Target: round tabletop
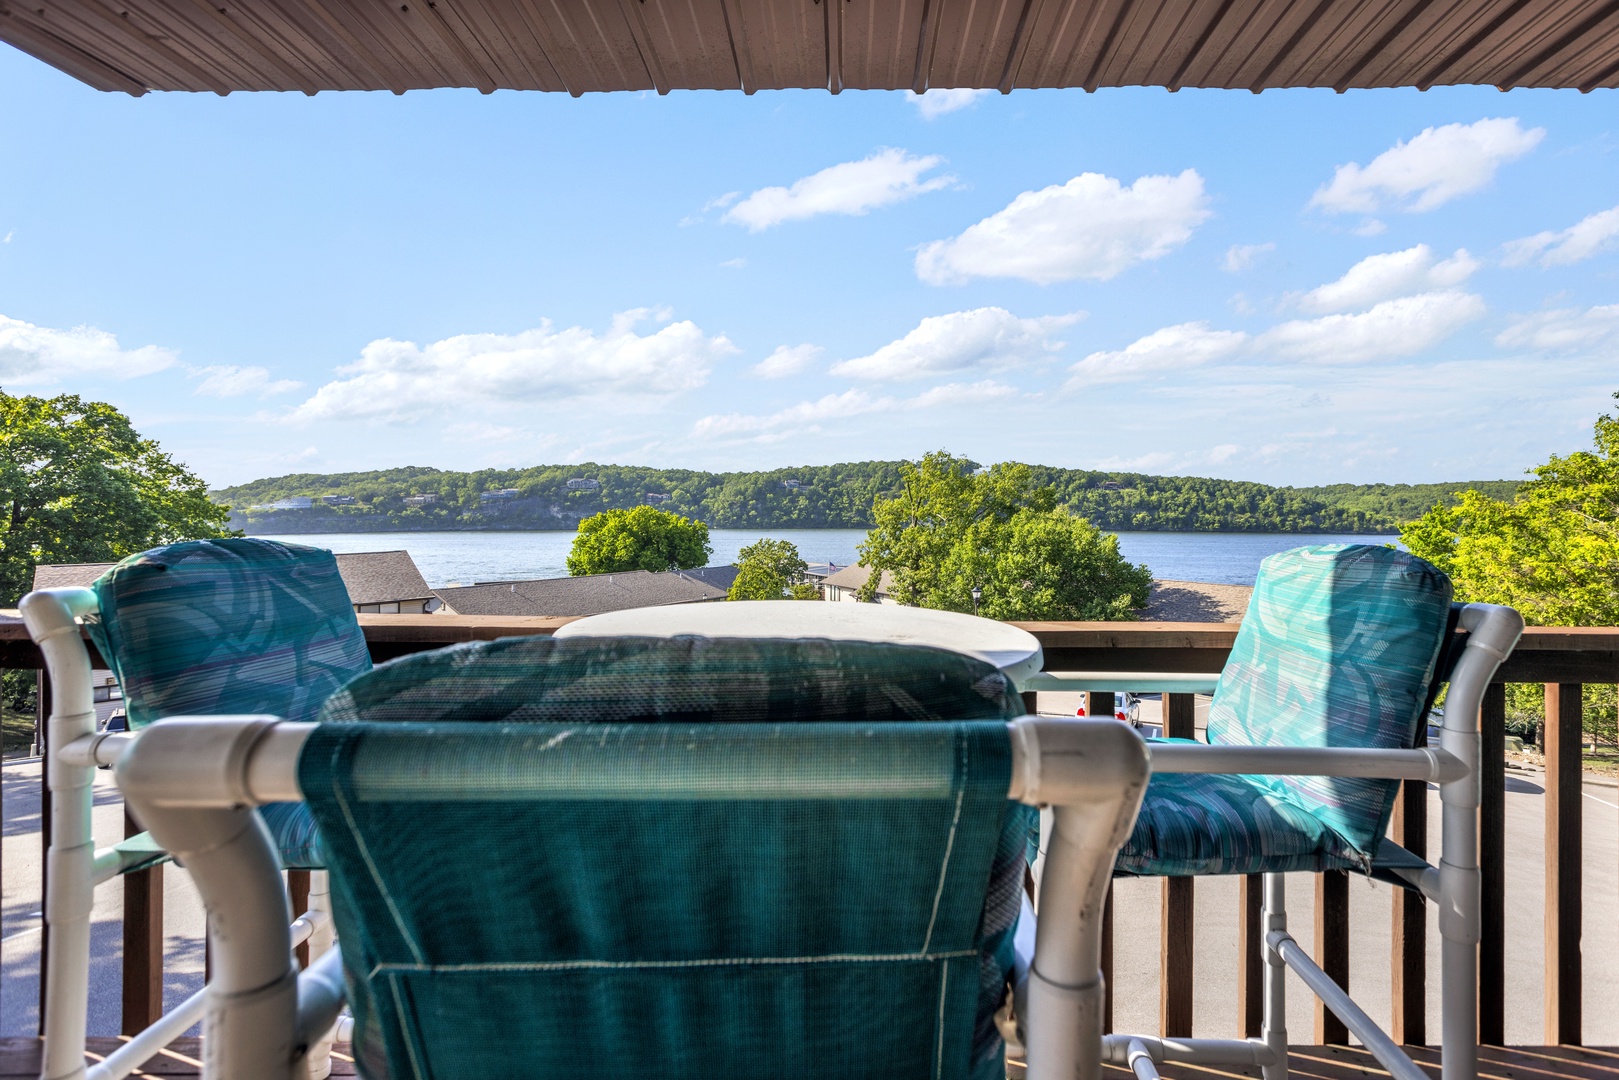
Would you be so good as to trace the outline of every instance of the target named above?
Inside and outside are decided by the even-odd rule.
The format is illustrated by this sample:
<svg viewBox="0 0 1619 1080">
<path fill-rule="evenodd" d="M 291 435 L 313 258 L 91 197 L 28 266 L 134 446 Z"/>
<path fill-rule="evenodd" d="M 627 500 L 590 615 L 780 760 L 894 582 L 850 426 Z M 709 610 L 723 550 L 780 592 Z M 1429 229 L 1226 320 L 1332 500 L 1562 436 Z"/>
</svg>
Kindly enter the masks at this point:
<svg viewBox="0 0 1619 1080">
<path fill-rule="evenodd" d="M 688 636 L 763 638 L 811 638 L 924 645 L 968 655 L 994 665 L 1020 689 L 1025 678 L 1041 669 L 1044 662 L 1040 643 L 1032 634 L 1012 625 L 965 614 L 895 605 L 840 602 L 786 601 L 751 601 L 686 604 L 629 609 L 590 616 L 566 624 L 556 631 L 557 638 L 581 636 Z"/>
</svg>

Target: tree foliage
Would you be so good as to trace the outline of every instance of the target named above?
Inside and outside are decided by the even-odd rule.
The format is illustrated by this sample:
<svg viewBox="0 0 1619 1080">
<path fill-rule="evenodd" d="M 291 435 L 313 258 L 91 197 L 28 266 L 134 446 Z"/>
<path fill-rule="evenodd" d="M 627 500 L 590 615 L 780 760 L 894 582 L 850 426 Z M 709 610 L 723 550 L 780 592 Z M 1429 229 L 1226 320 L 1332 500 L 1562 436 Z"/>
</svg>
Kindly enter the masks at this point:
<svg viewBox="0 0 1619 1080">
<path fill-rule="evenodd" d="M 164 543 L 229 535 L 226 509 L 210 500 L 203 481 L 162 451 L 155 441 L 141 437 L 123 414 L 109 405 L 66 394 L 49 399 L 0 393 L 0 604 L 11 607 L 29 590 L 37 563 L 108 562 Z"/>
<path fill-rule="evenodd" d="M 641 506 L 630 509 L 607 510 L 582 520 L 567 560 L 568 572 L 573 576 L 643 570 L 656 572 L 705 566 L 711 552 L 706 525 L 666 511 Z"/>
<path fill-rule="evenodd" d="M 874 501 L 899 494 L 902 463 L 875 461 L 731 473 L 595 464 L 454 472 L 418 467 L 359 473 L 288 475 L 215 491 L 213 497 L 236 508 L 234 520 L 255 532 L 390 531 L 424 529 L 571 529 L 583 518 L 603 510 L 652 505 L 723 529 L 870 528 Z M 1392 532 L 1436 502 L 1452 503 L 1457 489 L 1471 487 L 1496 498 L 1510 498 L 1517 482 L 1505 481 L 1419 485 L 1338 485 L 1314 488 L 1284 488 L 1233 480 L 1033 467 L 1034 481 L 1055 490 L 1056 501 L 1104 530 L 1232 531 L 1318 533 Z M 309 510 L 248 510 L 296 495 L 318 500 Z M 407 505 L 404 499 L 417 493 L 436 496 L 430 505 Z M 350 496 L 352 505 L 319 505 L 321 496 Z M 514 489 L 516 498 L 480 499 L 482 493 Z M 570 480 L 594 480 L 599 487 L 567 487 Z"/>
<path fill-rule="evenodd" d="M 1523 484 L 1511 500 L 1495 499 L 1475 490 L 1464 492 L 1455 507 L 1437 506 L 1401 528 L 1401 540 L 1411 551 L 1447 571 L 1461 600 L 1507 604 L 1518 609 L 1529 623 L 1541 625 L 1619 625 L 1619 419 L 1605 414 L 1595 422 L 1594 449 L 1555 457 L 1531 470 L 1534 478 Z"/>
<path fill-rule="evenodd" d="M 793 543 L 783 540 L 762 539 L 739 550 L 738 573 L 728 593 L 728 600 L 778 600 L 786 598 L 815 598 L 812 584 L 807 590 L 798 587 L 809 585 L 805 578 L 807 566 Z"/>
<path fill-rule="evenodd" d="M 1510 499 L 1492 498 L 1482 491 L 1465 491 L 1455 506 L 1438 505 L 1401 528 L 1401 541 L 1414 553 L 1442 568 L 1451 577 L 1459 600 L 1511 605 L 1532 625 L 1619 625 L 1619 419 L 1605 414 L 1596 420 L 1592 450 L 1550 457 Z M 1584 688 L 1584 731 L 1609 744 L 1619 740 L 1619 717 L 1614 686 L 1587 684 Z M 1508 684 L 1508 729 L 1530 735 L 1543 717 L 1543 687 L 1538 684 Z"/>
<path fill-rule="evenodd" d="M 1146 601 L 1152 575 L 1145 566 L 1132 566 L 1119 555 L 1116 539 L 1056 504 L 1056 492 L 1025 465 L 1010 462 L 979 471 L 970 460 L 939 451 L 903 466 L 901 492 L 873 507 L 876 523 L 860 548 L 861 562 L 875 570 L 862 592 L 862 599 L 872 600 L 884 569 L 893 573 L 892 593 L 898 602 L 965 612 L 973 611 L 972 587 L 980 588 L 979 613 L 1000 619 L 1129 619 Z"/>
</svg>

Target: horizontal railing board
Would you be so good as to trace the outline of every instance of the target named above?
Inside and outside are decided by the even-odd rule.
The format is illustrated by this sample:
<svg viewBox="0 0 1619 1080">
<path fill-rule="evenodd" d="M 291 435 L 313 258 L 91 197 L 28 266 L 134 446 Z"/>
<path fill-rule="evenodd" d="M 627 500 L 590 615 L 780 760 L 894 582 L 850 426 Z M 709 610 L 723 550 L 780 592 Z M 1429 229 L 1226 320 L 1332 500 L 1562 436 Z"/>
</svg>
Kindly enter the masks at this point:
<svg viewBox="0 0 1619 1080">
<path fill-rule="evenodd" d="M 1013 623 L 1033 633 L 1042 642 L 1048 671 L 1121 670 L 1212 673 L 1221 670 L 1241 624 L 1237 623 L 1146 623 L 1038 621 Z M 1619 627 L 1528 627 L 1516 651 L 1497 675 L 1496 682 L 1619 683 Z M 457 643 L 510 636 L 549 635 L 573 619 L 567 616 L 396 615 L 367 613 L 358 616 L 375 661 Z M 0 668 L 29 669 L 41 667 L 40 655 L 18 616 L 0 613 Z"/>
</svg>

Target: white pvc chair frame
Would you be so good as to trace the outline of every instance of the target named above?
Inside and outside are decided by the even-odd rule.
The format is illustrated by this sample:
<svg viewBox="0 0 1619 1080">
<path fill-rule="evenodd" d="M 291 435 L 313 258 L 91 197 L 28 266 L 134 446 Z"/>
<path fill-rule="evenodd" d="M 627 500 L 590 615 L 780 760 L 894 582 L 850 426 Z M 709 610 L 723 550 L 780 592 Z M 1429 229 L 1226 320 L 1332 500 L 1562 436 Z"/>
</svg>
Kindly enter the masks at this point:
<svg viewBox="0 0 1619 1080">
<path fill-rule="evenodd" d="M 1480 937 L 1480 877 L 1477 829 L 1481 776 L 1481 763 L 1479 717 L 1484 691 L 1518 642 L 1524 622 L 1515 609 L 1470 603 L 1460 613 L 1460 626 L 1468 632 L 1467 643 L 1450 676 L 1439 746 L 1414 749 L 1300 748 L 1162 744 L 1149 747 L 1154 773 L 1315 775 L 1427 781 L 1438 785 L 1443 808 L 1440 866 L 1399 873 L 1437 905 L 1442 942 L 1441 1025 L 1442 1080 L 1476 1080 L 1478 1073 L 1477 1002 L 1477 947 Z M 1263 889 L 1264 958 L 1262 1032 L 1257 1039 L 1200 1039 L 1108 1034 L 1103 1042 L 1106 1061 L 1129 1066 L 1140 1080 L 1158 1077 L 1156 1065 L 1164 1062 L 1260 1066 L 1264 1080 L 1286 1080 L 1289 1072 L 1284 968 L 1289 966 L 1397 1080 L 1427 1080 L 1427 1076 L 1287 932 L 1283 873 L 1267 873 Z M 1214 690 L 1211 676 L 1096 672 L 1034 675 L 1023 689 L 1204 693 Z"/>
<path fill-rule="evenodd" d="M 290 962 L 285 897 L 276 890 L 276 863 L 269 837 L 252 806 L 303 798 L 297 783 L 297 758 L 314 726 L 260 716 L 172 718 L 150 726 L 134 743 L 107 749 L 126 799 L 155 838 L 187 863 L 216 929 L 215 979 L 209 986 L 205 1019 L 203 1080 L 298 1080 L 307 1043 L 331 1026 L 344 999 L 340 949 L 334 949 L 299 977 Z M 1026 1010 L 1028 1076 L 1033 1080 L 1096 1080 L 1101 1071 L 1103 984 L 1100 970 L 1102 917 L 1112 866 L 1133 825 L 1148 778 L 1147 746 L 1131 729 L 1116 722 L 1022 718 L 1008 725 L 1013 757 L 1008 798 L 1055 809 L 1041 889 L 1042 909 L 1069 916 L 1044 920 L 1033 944 L 1031 966 L 1021 991 Z M 500 779 L 468 774 L 464 785 L 500 784 Z"/>
<path fill-rule="evenodd" d="M 86 588 L 38 590 L 25 596 L 19 606 L 30 635 L 43 654 L 52 692 L 45 770 L 52 801 L 51 833 L 47 853 L 47 887 L 43 910 L 50 937 L 43 1022 L 42 1080 L 122 1080 L 204 1016 L 208 988 L 196 993 L 101 1061 L 88 1066 L 85 1058 L 90 962 L 90 932 L 95 887 L 115 878 L 129 865 L 116 848 L 95 850 L 92 827 L 93 785 L 96 766 L 111 764 L 141 733 L 97 733 L 89 656 L 76 621 L 97 611 L 97 596 Z M 292 947 L 307 942 L 311 963 L 332 948 L 333 936 L 325 871 L 312 871 L 308 912 L 285 928 Z M 330 1073 L 329 1039 L 309 1056 L 311 1067 L 307 1080 L 321 1080 Z M 274 888 L 284 893 L 278 871 Z"/>
</svg>

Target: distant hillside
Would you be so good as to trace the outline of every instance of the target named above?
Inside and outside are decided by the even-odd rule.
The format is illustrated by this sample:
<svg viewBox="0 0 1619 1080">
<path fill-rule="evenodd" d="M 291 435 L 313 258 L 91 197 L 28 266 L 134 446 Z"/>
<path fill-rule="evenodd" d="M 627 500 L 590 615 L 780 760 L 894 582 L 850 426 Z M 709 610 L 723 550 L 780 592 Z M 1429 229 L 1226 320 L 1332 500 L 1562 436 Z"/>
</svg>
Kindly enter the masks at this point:
<svg viewBox="0 0 1619 1080">
<path fill-rule="evenodd" d="M 898 487 L 900 462 L 860 462 L 741 473 L 716 473 L 592 464 L 459 473 L 419 467 L 357 473 L 287 475 L 214 491 L 213 498 L 234 508 L 233 523 L 251 533 L 414 531 L 433 529 L 574 529 L 581 518 L 605 509 L 653 504 L 720 528 L 867 528 L 873 499 Z M 1294 488 L 1218 479 L 1059 469 L 1039 466 L 1036 475 L 1057 489 L 1059 500 L 1108 530 L 1338 533 L 1387 533 L 1469 487 L 1497 498 L 1511 497 L 1516 481 L 1478 481 L 1420 485 L 1340 485 Z M 271 502 L 311 498 L 310 508 L 266 509 Z"/>
</svg>

